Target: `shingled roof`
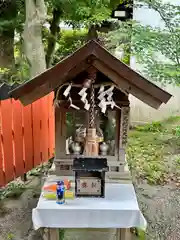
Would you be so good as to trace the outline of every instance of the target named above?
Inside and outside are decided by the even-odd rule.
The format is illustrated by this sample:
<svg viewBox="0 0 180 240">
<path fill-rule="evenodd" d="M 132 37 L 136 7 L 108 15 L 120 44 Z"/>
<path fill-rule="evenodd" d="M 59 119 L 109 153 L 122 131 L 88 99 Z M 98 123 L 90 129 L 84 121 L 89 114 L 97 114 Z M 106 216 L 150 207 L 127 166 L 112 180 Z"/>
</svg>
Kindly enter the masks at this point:
<svg viewBox="0 0 180 240">
<path fill-rule="evenodd" d="M 111 80 L 112 80 L 119 89 L 133 95 L 142 101 L 156 109 L 163 103 L 167 103 L 172 95 L 163 90 L 145 78 L 115 57 L 109 52 L 95 41 L 91 40 L 82 47 L 72 54 L 61 61 L 56 65 L 37 76 L 10 92 L 11 97 L 18 99 L 25 105 L 29 104 L 53 91 L 55 89 L 67 81 L 71 80 L 80 73 L 84 71 L 93 65 L 97 69 L 105 75 Z"/>
</svg>

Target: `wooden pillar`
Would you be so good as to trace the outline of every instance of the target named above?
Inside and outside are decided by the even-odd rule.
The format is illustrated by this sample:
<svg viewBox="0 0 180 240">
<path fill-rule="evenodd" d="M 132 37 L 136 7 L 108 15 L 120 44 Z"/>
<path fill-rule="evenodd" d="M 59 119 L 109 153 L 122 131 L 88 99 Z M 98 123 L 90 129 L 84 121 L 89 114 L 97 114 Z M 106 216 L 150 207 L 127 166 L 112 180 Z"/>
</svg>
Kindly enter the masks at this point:
<svg viewBox="0 0 180 240">
<path fill-rule="evenodd" d="M 116 232 L 116 240 L 135 240 L 136 239 L 137 240 L 137 238 L 134 237 L 131 233 L 129 228 L 127 229 L 117 229 Z"/>
<path fill-rule="evenodd" d="M 55 111 L 55 155 L 56 159 L 59 159 L 66 155 L 66 112 L 64 108 L 62 107 L 60 108 L 56 108 Z"/>
<path fill-rule="evenodd" d="M 120 143 L 119 145 L 120 135 L 120 125 L 121 121 L 120 123 L 121 117 L 121 109 L 118 109 L 116 112 L 116 131 L 115 146 L 115 156 L 119 157 L 119 151 Z"/>
<path fill-rule="evenodd" d="M 120 124 L 120 128 L 119 145 L 119 149 L 124 149 L 126 148 L 127 140 L 127 136 L 129 128 L 129 116 L 130 110 L 129 106 L 125 106 L 127 107 L 121 107 L 121 111 Z"/>
</svg>

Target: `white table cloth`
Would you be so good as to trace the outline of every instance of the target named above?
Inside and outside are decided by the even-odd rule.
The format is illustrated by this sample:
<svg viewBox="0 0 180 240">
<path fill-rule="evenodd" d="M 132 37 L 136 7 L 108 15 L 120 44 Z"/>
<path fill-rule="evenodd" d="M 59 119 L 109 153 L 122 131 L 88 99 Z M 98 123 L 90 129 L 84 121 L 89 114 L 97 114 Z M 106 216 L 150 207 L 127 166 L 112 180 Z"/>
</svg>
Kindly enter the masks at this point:
<svg viewBox="0 0 180 240">
<path fill-rule="evenodd" d="M 117 184 L 107 183 L 105 189 L 105 198 L 76 198 L 73 200 L 66 200 L 66 203 L 62 205 L 57 204 L 56 201 L 50 200 L 46 200 L 41 196 L 38 203 L 37 207 L 33 209 L 32 216 L 34 227 L 36 229 L 43 227 L 50 228 L 128 228 L 135 227 L 146 228 L 146 221 L 143 216 L 140 210 L 138 205 L 134 188 L 132 184 Z"/>
</svg>

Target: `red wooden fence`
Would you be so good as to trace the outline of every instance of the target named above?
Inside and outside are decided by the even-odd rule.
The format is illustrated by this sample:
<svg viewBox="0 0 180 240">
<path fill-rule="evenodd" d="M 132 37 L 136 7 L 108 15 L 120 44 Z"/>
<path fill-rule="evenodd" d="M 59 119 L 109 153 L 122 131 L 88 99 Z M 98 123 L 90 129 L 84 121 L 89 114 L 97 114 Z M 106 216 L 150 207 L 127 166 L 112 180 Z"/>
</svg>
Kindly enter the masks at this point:
<svg viewBox="0 0 180 240">
<path fill-rule="evenodd" d="M 12 180 L 22 175 L 30 170 L 35 167 L 53 157 L 54 153 L 54 124 L 53 99 L 53 93 L 37 101 L 30 105 L 23 107 L 21 103 L 12 99 L 5 100 L 0 102 L 0 187 L 3 186 Z"/>
</svg>

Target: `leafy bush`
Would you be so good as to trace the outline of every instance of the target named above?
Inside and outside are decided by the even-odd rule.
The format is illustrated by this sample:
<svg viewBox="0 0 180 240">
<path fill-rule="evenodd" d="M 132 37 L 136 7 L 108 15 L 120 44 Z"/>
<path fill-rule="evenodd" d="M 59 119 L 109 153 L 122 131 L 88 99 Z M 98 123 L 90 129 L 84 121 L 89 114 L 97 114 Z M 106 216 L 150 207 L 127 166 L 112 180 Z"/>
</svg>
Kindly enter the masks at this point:
<svg viewBox="0 0 180 240">
<path fill-rule="evenodd" d="M 175 136 L 180 137 L 180 126 L 177 126 L 174 130 L 173 128 L 173 132 Z"/>
<path fill-rule="evenodd" d="M 161 122 L 152 122 L 151 124 L 147 124 L 143 126 L 138 126 L 137 125 L 136 130 L 146 132 L 160 132 L 164 131 L 164 128 Z"/>
<path fill-rule="evenodd" d="M 56 51 L 55 53 L 53 65 L 55 64 L 65 57 L 72 53 L 77 49 L 81 47 L 85 42 L 86 41 L 87 31 L 86 29 L 78 30 L 74 30 L 68 29 L 70 30 L 62 30 L 60 34 L 57 43 Z"/>
<path fill-rule="evenodd" d="M 23 193 L 26 188 L 25 184 L 20 182 L 15 181 L 10 183 L 4 188 L 0 189 L 0 200 L 2 200 L 9 197 L 10 198 L 17 198 Z"/>
</svg>

